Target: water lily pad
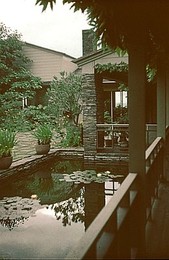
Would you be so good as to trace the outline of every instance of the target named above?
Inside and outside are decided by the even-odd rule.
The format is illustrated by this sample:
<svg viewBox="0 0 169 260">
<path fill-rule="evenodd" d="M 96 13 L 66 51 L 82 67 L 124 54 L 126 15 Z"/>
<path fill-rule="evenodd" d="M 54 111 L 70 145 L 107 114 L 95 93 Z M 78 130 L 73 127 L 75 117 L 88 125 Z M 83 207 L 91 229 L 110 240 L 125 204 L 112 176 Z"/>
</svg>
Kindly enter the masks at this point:
<svg viewBox="0 0 169 260">
<path fill-rule="evenodd" d="M 114 176 L 117 178 L 120 176 L 120 177 L 124 177 L 123 175 L 118 175 L 118 177 L 115 175 L 112 175 L 110 171 L 107 171 L 98 173 L 94 170 L 87 170 L 81 171 L 77 170 L 79 171 L 74 171 L 73 173 L 69 174 L 63 174 L 63 178 L 62 181 L 70 182 L 74 182 L 76 184 L 84 183 L 85 184 L 90 184 L 92 182 L 102 183 L 112 181 L 114 178 Z"/>
</svg>

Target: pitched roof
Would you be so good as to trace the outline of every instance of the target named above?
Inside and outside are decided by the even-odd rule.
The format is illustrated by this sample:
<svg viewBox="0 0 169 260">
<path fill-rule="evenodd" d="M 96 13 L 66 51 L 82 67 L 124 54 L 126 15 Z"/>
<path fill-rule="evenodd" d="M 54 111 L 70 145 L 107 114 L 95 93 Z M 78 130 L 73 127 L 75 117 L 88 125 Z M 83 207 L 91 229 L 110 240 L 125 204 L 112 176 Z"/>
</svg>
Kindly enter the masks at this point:
<svg viewBox="0 0 169 260">
<path fill-rule="evenodd" d="M 66 56 L 72 59 L 74 59 L 76 58 L 65 53 L 57 51 L 44 47 L 33 44 L 32 43 L 24 42 L 24 44 L 26 44 L 28 46 L 41 49 L 45 51 L 52 52 L 50 53 L 60 54 L 64 56 Z"/>
<path fill-rule="evenodd" d="M 109 49 L 102 49 L 98 50 L 89 54 L 73 60 L 73 62 L 77 64 L 78 66 L 82 66 L 88 63 L 98 59 L 106 56 L 113 53 L 113 51 Z"/>
</svg>

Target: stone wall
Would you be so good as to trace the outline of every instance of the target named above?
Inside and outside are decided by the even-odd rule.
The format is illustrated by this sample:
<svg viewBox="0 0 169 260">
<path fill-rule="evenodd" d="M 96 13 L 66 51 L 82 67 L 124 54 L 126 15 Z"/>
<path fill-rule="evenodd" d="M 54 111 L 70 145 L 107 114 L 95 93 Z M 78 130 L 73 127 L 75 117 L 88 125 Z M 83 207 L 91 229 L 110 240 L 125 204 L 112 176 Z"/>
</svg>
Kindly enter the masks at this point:
<svg viewBox="0 0 169 260">
<path fill-rule="evenodd" d="M 95 159 L 96 151 L 96 91 L 94 74 L 84 74 L 83 77 L 82 83 L 83 87 L 82 97 L 83 103 L 83 134 L 84 154 L 84 159 Z"/>
</svg>

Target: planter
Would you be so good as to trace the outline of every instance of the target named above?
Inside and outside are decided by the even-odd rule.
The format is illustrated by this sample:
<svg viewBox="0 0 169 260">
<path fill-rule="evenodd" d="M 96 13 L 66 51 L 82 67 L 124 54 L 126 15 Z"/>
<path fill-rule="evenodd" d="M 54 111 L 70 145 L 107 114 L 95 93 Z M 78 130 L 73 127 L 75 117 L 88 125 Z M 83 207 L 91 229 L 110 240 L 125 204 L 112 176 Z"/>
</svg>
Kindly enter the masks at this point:
<svg viewBox="0 0 169 260">
<path fill-rule="evenodd" d="M 0 160 L 0 170 L 4 170 L 9 168 L 11 166 L 13 159 L 13 157 L 11 156 L 7 157 L 1 157 Z"/>
<path fill-rule="evenodd" d="M 39 155 L 48 154 L 48 153 L 50 150 L 50 144 L 46 144 L 42 145 L 43 144 L 37 144 L 35 148 L 36 149 L 36 153 Z"/>
</svg>

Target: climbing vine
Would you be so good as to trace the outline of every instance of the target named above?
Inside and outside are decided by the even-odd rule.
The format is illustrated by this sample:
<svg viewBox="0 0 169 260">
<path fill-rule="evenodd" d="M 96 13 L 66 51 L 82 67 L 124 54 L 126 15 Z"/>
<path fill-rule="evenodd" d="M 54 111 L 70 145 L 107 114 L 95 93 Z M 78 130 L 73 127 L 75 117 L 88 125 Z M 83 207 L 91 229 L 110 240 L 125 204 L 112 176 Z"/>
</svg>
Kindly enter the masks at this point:
<svg viewBox="0 0 169 260">
<path fill-rule="evenodd" d="M 121 63 L 116 64 L 118 63 L 111 64 L 113 63 L 101 64 L 96 64 L 95 67 L 97 73 L 102 73 L 103 71 L 114 72 L 128 72 L 128 64 L 124 62 L 119 62 Z"/>
</svg>

